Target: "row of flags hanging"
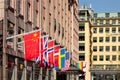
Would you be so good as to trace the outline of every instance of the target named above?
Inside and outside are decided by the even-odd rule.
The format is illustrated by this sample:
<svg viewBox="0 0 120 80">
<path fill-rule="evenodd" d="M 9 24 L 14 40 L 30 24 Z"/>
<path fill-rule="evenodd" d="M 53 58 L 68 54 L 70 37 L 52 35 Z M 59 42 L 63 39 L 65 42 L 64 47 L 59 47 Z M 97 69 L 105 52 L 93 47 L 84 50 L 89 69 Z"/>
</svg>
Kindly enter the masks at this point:
<svg viewBox="0 0 120 80">
<path fill-rule="evenodd" d="M 36 63 L 38 63 L 40 67 L 53 68 L 56 70 L 59 70 L 64 71 L 69 69 L 70 61 L 70 52 L 66 51 L 66 49 L 65 48 L 61 48 L 60 45 L 55 45 L 55 41 L 54 39 L 52 40 L 47 39 L 50 37 L 48 35 L 42 36 L 41 35 L 40 30 L 35 30 L 37 31 L 31 32 L 29 33 L 24 35 L 24 53 L 25 51 L 24 56 L 25 60 L 36 59 Z"/>
</svg>

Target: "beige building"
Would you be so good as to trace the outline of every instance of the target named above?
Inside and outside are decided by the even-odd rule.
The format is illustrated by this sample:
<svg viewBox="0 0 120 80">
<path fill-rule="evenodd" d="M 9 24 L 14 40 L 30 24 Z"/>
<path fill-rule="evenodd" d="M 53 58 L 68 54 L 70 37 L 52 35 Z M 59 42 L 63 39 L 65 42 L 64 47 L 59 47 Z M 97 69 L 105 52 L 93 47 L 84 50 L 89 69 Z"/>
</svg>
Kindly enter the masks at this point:
<svg viewBox="0 0 120 80">
<path fill-rule="evenodd" d="M 79 9 L 79 59 L 80 61 L 84 61 L 86 64 L 86 71 L 85 80 L 119 80 L 120 78 L 120 42 L 120 12 L 108 12 L 94 13 L 92 9 L 85 6 Z"/>
<path fill-rule="evenodd" d="M 0 0 L 0 48 L 0 80 L 59 80 L 63 74 L 66 76 L 62 77 L 66 80 L 73 80 L 77 78 L 76 76 L 76 72 L 69 70 L 70 72 L 66 73 L 68 72 L 62 73 L 60 70 L 58 73 L 53 69 L 47 69 L 41 68 L 36 65 L 34 60 L 25 61 L 23 57 L 25 57 L 24 56 L 23 35 L 19 35 L 21 34 L 36 30 L 37 29 L 41 29 L 41 33 L 43 36 L 43 33 L 48 34 L 51 38 L 56 40 L 56 43 L 60 44 L 61 46 L 66 48 L 67 50 L 71 52 L 71 66 L 75 66 L 78 60 L 78 34 L 78 15 L 77 17 L 78 9 L 78 0 Z"/>
</svg>

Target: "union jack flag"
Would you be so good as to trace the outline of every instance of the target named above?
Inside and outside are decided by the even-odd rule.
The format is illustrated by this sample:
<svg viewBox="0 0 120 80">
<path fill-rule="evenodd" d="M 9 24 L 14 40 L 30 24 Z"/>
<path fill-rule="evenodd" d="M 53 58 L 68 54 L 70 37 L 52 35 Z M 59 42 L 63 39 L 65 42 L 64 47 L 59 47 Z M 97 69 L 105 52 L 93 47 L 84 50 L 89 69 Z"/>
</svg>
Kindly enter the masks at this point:
<svg viewBox="0 0 120 80">
<path fill-rule="evenodd" d="M 48 39 L 48 35 L 44 36 L 42 36 L 41 38 L 41 42 L 40 46 L 41 44 L 40 50 L 40 54 L 36 61 L 36 62 L 40 62 L 40 66 L 42 67 L 46 67 L 47 65 L 47 53 Z"/>
</svg>

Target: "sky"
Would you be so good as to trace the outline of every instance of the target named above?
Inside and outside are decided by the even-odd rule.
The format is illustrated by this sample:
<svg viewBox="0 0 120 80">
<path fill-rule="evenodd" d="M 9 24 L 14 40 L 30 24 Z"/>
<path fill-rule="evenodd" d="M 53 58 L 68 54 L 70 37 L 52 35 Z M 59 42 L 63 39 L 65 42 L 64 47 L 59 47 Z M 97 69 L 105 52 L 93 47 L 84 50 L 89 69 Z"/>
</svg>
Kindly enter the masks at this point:
<svg viewBox="0 0 120 80">
<path fill-rule="evenodd" d="M 120 0 L 79 0 L 79 5 L 82 6 L 85 4 L 89 7 L 91 3 L 92 7 L 92 10 L 93 8 L 94 12 L 120 12 Z"/>
</svg>

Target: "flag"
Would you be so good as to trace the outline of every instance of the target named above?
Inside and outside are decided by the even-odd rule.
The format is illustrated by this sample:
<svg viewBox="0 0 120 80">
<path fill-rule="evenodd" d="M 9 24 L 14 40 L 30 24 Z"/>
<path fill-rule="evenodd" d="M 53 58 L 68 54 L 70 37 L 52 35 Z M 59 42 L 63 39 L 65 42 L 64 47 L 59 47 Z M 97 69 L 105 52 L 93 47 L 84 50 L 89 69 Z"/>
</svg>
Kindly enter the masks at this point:
<svg viewBox="0 0 120 80">
<path fill-rule="evenodd" d="M 48 67 L 53 67 L 54 65 L 53 59 L 54 49 L 54 40 L 52 40 L 48 41 L 48 43 L 47 54 L 48 58 L 47 56 L 48 60 L 47 58 L 48 62 Z"/>
<path fill-rule="evenodd" d="M 40 31 L 36 30 L 38 31 L 31 32 L 25 35 L 24 36 L 24 50 L 25 54 L 24 52 L 25 58 L 24 56 L 25 60 L 29 60 L 35 58 L 39 56 L 39 48 L 40 40 L 39 42 L 40 38 Z"/>
<path fill-rule="evenodd" d="M 83 61 L 82 63 L 81 61 L 77 63 L 77 68 L 81 70 L 83 70 Z"/>
<path fill-rule="evenodd" d="M 86 66 L 85 62 L 82 61 L 81 63 L 81 61 L 77 63 L 77 68 L 85 72 L 86 70 Z"/>
<path fill-rule="evenodd" d="M 66 52 L 65 57 L 65 64 L 64 68 L 61 69 L 61 71 L 64 71 L 69 69 L 70 63 L 70 53 L 68 52 Z"/>
<path fill-rule="evenodd" d="M 41 38 L 41 49 L 40 56 L 38 58 L 39 60 L 37 61 L 40 61 L 40 67 L 46 67 L 48 63 L 47 62 L 47 52 L 48 40 L 48 35 L 44 36 Z"/>
<path fill-rule="evenodd" d="M 58 68 L 59 64 L 59 57 L 60 45 L 56 45 L 55 47 L 54 45 L 54 69 L 56 70 L 60 69 Z"/>
<path fill-rule="evenodd" d="M 61 48 L 60 50 L 59 57 L 59 69 L 63 68 L 65 65 L 65 48 Z"/>
</svg>

